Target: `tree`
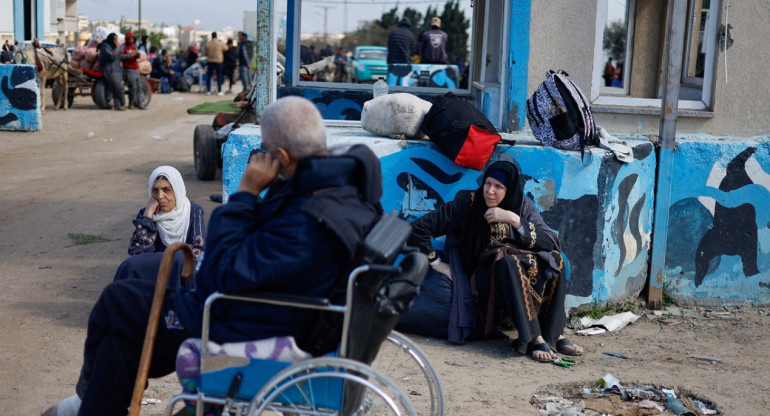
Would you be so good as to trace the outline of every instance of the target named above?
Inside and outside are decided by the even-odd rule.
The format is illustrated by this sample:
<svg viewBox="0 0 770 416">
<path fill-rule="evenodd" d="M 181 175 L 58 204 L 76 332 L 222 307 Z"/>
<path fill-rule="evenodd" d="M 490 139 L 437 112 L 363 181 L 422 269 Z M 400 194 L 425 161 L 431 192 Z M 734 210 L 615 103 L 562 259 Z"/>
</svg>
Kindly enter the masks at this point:
<svg viewBox="0 0 770 416">
<path fill-rule="evenodd" d="M 470 21 L 465 16 L 459 5 L 459 0 L 453 0 L 446 3 L 443 12 L 440 17 L 442 22 L 442 29 L 448 34 L 447 47 L 447 53 L 450 63 L 454 63 L 458 58 L 464 62 L 468 59 L 468 50 L 467 46 L 469 37 L 468 32 L 470 25 Z"/>
<path fill-rule="evenodd" d="M 625 24 L 620 19 L 612 22 L 605 28 L 603 38 L 603 48 L 610 58 L 614 59 L 623 63 L 626 49 L 626 37 L 627 29 Z"/>
<path fill-rule="evenodd" d="M 378 26 L 383 29 L 389 30 L 397 26 L 400 19 L 397 14 L 398 7 L 395 7 L 390 10 L 382 14 L 380 18 L 375 21 Z"/>
</svg>

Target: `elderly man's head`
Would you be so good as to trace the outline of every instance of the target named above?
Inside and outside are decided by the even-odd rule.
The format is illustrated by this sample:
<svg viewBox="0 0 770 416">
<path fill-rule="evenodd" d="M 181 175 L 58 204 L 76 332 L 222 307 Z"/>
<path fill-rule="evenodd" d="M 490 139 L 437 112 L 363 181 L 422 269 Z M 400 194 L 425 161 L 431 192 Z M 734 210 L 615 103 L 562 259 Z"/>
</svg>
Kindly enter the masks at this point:
<svg viewBox="0 0 770 416">
<path fill-rule="evenodd" d="M 325 129 L 321 115 L 313 103 L 305 98 L 290 96 L 278 100 L 267 107 L 260 120 L 264 148 L 281 162 L 283 173 L 288 176 L 292 175 L 297 160 L 312 156 L 322 156 L 327 154 Z"/>
</svg>

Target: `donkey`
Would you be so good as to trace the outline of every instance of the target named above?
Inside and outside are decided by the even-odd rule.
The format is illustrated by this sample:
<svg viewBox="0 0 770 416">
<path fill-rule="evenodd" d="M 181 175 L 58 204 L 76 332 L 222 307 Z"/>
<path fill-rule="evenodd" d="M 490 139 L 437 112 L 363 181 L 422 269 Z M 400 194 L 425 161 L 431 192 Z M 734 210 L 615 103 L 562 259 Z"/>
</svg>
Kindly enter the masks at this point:
<svg viewBox="0 0 770 416">
<path fill-rule="evenodd" d="M 41 103 L 41 111 L 44 112 L 46 106 L 44 91 L 47 80 L 51 79 L 60 84 L 61 97 L 54 97 L 54 102 L 58 98 L 58 108 L 68 109 L 68 89 L 67 85 L 68 79 L 69 57 L 68 53 L 65 48 L 61 46 L 45 47 L 35 48 L 31 42 L 16 51 L 14 57 L 17 63 L 36 65 L 41 83 L 40 85 Z"/>
</svg>

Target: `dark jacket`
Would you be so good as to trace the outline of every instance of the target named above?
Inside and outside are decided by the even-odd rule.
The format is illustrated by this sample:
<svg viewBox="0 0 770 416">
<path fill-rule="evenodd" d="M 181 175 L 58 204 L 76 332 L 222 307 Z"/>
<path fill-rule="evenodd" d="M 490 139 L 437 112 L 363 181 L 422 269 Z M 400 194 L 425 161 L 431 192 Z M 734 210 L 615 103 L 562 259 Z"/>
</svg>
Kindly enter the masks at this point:
<svg viewBox="0 0 770 416">
<path fill-rule="evenodd" d="M 99 47 L 99 54 L 98 61 L 101 67 L 103 72 L 109 72 L 116 73 L 120 74 L 122 71 L 120 61 L 120 55 L 118 51 L 106 42 L 102 42 Z"/>
<path fill-rule="evenodd" d="M 152 69 L 151 76 L 154 78 L 159 78 L 163 77 L 170 78 L 172 77 L 171 70 L 165 63 L 165 58 L 158 54 L 152 61 Z"/>
<path fill-rule="evenodd" d="M 206 251 L 196 281 L 196 291 L 177 290 L 177 308 L 184 326 L 195 333 L 200 331 L 203 303 L 208 295 L 216 291 L 228 293 L 270 292 L 316 297 L 328 297 L 337 277 L 347 272 L 359 243 L 382 211 L 379 200 L 382 193 L 379 161 L 369 149 L 361 145 L 338 157 L 307 158 L 300 161 L 294 175 L 287 180 L 279 180 L 271 186 L 264 199 L 246 192 L 234 193 L 227 203 L 214 211 L 210 220 Z M 240 341 L 292 334 L 301 343 L 317 317 L 317 312 L 301 309 L 222 301 L 215 304 L 212 310 L 211 338 L 218 342 Z"/>
<path fill-rule="evenodd" d="M 421 59 L 421 63 L 425 63 L 448 64 L 448 58 L 446 50 L 446 45 L 448 38 L 447 34 L 443 31 L 439 29 L 432 29 L 422 33 L 420 42 L 418 46 Z"/>
<path fill-rule="evenodd" d="M 415 54 L 416 50 L 416 39 L 412 31 L 412 26 L 408 19 L 404 18 L 395 29 L 390 32 L 387 45 L 388 49 L 387 63 L 412 63 L 411 56 Z"/>
<path fill-rule="evenodd" d="M 231 68 L 236 68 L 238 60 L 237 59 L 237 52 L 236 47 L 232 47 L 223 53 L 223 63 L 224 67 Z"/>
<path fill-rule="evenodd" d="M 144 216 L 145 208 L 139 210 L 134 222 L 135 230 L 131 238 L 128 249 L 128 254 L 131 256 L 148 253 L 161 252 L 165 251 L 166 247 L 159 236 L 157 226 L 151 219 Z M 205 236 L 204 211 L 202 207 L 196 203 L 191 201 L 190 223 L 185 242 L 190 245 L 197 259 L 204 248 Z"/>
<path fill-rule="evenodd" d="M 254 53 L 253 50 L 254 49 L 253 42 L 249 40 L 245 40 L 241 42 L 240 40 L 237 48 L 238 52 L 238 65 L 250 67 L 252 62 Z"/>
</svg>

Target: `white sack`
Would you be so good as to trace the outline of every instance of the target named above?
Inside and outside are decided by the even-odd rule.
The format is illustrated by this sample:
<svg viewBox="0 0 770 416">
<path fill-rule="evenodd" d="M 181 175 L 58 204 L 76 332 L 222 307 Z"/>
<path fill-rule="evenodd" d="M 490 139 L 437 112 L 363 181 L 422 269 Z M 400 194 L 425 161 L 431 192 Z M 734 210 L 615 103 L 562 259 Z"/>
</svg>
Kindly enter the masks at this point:
<svg viewBox="0 0 770 416">
<path fill-rule="evenodd" d="M 387 137 L 404 136 L 408 138 L 424 138 L 425 136 L 421 129 L 424 116 L 431 109 L 431 103 L 416 96 L 408 93 L 394 93 L 375 98 L 364 103 L 361 118 L 362 127 L 367 131 L 373 134 Z"/>
</svg>

